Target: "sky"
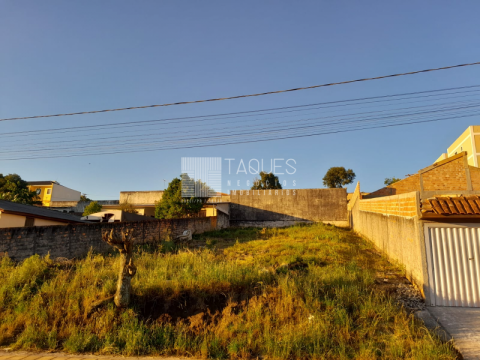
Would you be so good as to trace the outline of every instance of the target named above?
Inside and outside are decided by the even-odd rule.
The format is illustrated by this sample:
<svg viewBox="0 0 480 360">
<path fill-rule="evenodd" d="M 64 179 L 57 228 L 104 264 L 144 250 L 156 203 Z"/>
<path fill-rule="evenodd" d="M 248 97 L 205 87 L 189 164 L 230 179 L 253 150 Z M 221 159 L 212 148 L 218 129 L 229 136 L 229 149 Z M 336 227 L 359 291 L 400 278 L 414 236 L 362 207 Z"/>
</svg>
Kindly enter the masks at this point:
<svg viewBox="0 0 480 360">
<path fill-rule="evenodd" d="M 476 1 L 268 1 L 155 1 L 94 0 L 72 1 L 48 0 L 41 1 L 1 0 L 0 8 L 0 118 L 20 117 L 108 109 L 233 96 L 357 79 L 480 61 L 480 28 L 478 24 L 480 2 Z M 263 160 L 266 171 L 275 158 L 280 180 L 286 182 L 285 188 L 323 188 L 322 178 L 330 167 L 341 166 L 356 172 L 355 182 L 347 187 L 350 192 L 359 180 L 363 192 L 382 188 L 385 177 L 402 178 L 432 164 L 467 127 L 480 122 L 477 114 L 423 123 L 277 140 L 201 147 L 150 151 L 129 152 L 128 140 L 162 144 L 172 128 L 190 138 L 200 129 L 211 135 L 221 131 L 222 121 L 203 127 L 202 123 L 174 121 L 170 124 L 129 128 L 120 135 L 107 127 L 100 136 L 92 131 L 80 131 L 67 134 L 50 132 L 50 129 L 199 116 L 266 109 L 424 91 L 480 85 L 479 65 L 458 69 L 250 98 L 195 104 L 83 115 L 0 122 L 0 174 L 16 173 L 26 180 L 55 180 L 96 200 L 118 199 L 120 191 L 162 190 L 167 182 L 181 174 L 181 157 L 222 157 L 222 191 L 244 188 L 255 176 L 247 172 L 251 159 Z M 381 104 L 370 104 L 363 107 L 315 110 L 315 115 L 334 122 L 337 115 L 382 110 Z M 116 154 L 61 157 L 79 145 L 93 153 L 108 145 L 125 151 Z M 265 120 L 241 117 L 230 121 L 246 134 L 258 132 Z M 280 118 L 270 114 L 270 121 L 292 126 L 291 134 L 306 116 Z M 427 106 L 421 98 L 411 97 L 402 107 Z M 439 100 L 440 102 L 478 101 L 474 97 Z M 287 159 L 293 159 L 295 174 L 287 165 Z M 247 173 L 237 172 L 243 160 Z"/>
</svg>

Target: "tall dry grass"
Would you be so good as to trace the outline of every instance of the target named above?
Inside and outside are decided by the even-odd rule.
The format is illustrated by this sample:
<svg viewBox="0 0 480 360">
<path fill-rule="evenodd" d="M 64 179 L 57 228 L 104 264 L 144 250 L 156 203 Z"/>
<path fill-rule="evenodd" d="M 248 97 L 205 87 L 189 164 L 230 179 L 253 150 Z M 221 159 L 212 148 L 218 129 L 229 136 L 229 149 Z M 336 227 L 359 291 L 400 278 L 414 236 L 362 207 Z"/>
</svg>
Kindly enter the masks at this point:
<svg viewBox="0 0 480 360">
<path fill-rule="evenodd" d="M 153 354 L 170 354 L 227 359 L 264 357 L 274 359 L 456 359 L 452 344 L 444 344 L 415 319 L 400 309 L 391 298 L 374 289 L 374 273 L 379 270 L 400 271 L 383 259 L 372 255 L 371 246 L 350 232 L 319 224 L 281 229 L 230 229 L 201 235 L 201 240 L 211 244 L 220 239 L 234 239 L 234 245 L 220 252 L 210 249 L 192 251 L 187 249 L 176 251 L 168 243 L 157 246 L 139 247 L 135 259 L 138 270 L 133 282 L 134 301 L 129 309 L 117 310 L 111 302 L 92 311 L 92 305 L 112 295 L 115 290 L 118 256 L 92 254 L 69 265 L 56 264 L 47 257 L 32 256 L 18 265 L 4 256 L 0 263 L 0 345 L 18 349 L 38 349 L 132 355 Z"/>
</svg>

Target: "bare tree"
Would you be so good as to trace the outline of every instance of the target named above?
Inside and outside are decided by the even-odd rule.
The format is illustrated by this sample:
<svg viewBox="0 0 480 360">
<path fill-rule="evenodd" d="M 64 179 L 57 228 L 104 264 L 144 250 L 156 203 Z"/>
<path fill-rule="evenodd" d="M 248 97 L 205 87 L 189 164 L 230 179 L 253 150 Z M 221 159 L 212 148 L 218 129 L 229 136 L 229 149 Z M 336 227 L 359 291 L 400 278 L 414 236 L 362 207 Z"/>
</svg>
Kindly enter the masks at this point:
<svg viewBox="0 0 480 360">
<path fill-rule="evenodd" d="M 134 231 L 129 229 L 122 232 L 120 237 L 113 229 L 109 232 L 106 232 L 102 234 L 103 241 L 118 249 L 120 253 L 120 266 L 116 292 L 114 297 L 114 301 L 117 307 L 122 308 L 127 307 L 130 301 L 131 285 L 131 280 L 136 273 L 136 268 L 133 262 L 133 254 L 132 254 L 134 239 L 133 237 Z"/>
</svg>

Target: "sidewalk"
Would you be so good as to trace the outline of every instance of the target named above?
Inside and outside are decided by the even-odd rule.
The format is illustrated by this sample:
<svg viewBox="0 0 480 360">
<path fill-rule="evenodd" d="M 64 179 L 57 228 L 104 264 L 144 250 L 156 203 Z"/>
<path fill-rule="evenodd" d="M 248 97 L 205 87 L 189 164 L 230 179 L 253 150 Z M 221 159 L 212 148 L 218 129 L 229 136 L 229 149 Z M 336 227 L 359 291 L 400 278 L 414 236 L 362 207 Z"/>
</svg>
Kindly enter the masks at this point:
<svg viewBox="0 0 480 360">
<path fill-rule="evenodd" d="M 196 358 L 168 357 L 154 357 L 150 356 L 134 357 L 127 357 L 119 355 L 118 356 L 108 355 L 83 355 L 69 354 L 57 352 L 52 353 L 42 352 L 13 351 L 0 350 L 0 360 L 96 360 L 94 359 L 103 360 L 176 360 L 182 360 L 186 359 L 193 360 Z"/>
</svg>

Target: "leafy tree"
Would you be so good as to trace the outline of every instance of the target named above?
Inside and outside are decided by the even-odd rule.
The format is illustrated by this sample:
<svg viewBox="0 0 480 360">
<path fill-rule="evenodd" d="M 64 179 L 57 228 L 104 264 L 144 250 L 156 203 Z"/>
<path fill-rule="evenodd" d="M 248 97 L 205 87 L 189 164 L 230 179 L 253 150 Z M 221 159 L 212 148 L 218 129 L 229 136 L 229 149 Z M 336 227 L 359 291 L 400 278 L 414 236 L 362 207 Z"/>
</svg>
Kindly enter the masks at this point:
<svg viewBox="0 0 480 360">
<path fill-rule="evenodd" d="M 96 201 L 94 201 L 85 207 L 84 211 L 83 216 L 85 216 L 102 211 L 102 205 L 101 205 Z"/>
<path fill-rule="evenodd" d="M 354 172 L 350 169 L 347 170 L 343 167 L 331 167 L 327 172 L 323 179 L 323 184 L 330 188 L 341 188 L 345 185 L 352 183 L 356 176 Z"/>
<path fill-rule="evenodd" d="M 392 184 L 401 180 L 401 179 L 393 177 L 391 178 L 385 178 L 384 184 L 387 186 L 391 185 Z"/>
<path fill-rule="evenodd" d="M 138 214 L 138 211 L 134 208 L 133 204 L 126 202 L 122 203 L 120 203 L 119 208 L 120 206 L 120 210 L 121 210 L 124 212 L 136 214 Z"/>
<path fill-rule="evenodd" d="M 187 217 L 197 214 L 202 209 L 205 198 L 191 197 L 182 197 L 182 180 L 175 178 L 169 183 L 168 187 L 164 192 L 161 200 L 156 203 L 155 213 L 155 217 L 159 219 L 167 219 Z M 206 184 L 199 182 L 193 182 L 194 186 L 203 186 Z M 183 174 L 182 173 L 182 178 L 186 179 L 187 182 L 191 180 Z"/>
<path fill-rule="evenodd" d="M 17 203 L 33 205 L 34 204 L 42 204 L 38 197 L 36 191 L 30 191 L 28 187 L 28 183 L 22 179 L 19 175 L 15 174 L 11 174 L 4 176 L 0 173 L 0 199 L 9 201 Z"/>
<path fill-rule="evenodd" d="M 258 175 L 260 175 L 260 179 L 256 178 L 254 179 L 254 183 L 251 189 L 252 190 L 276 189 L 282 189 L 282 187 L 278 177 L 271 172 L 269 173 L 263 171 Z"/>
<path fill-rule="evenodd" d="M 84 194 L 82 194 L 79 201 L 82 202 L 93 201 L 89 198 Z"/>
</svg>

